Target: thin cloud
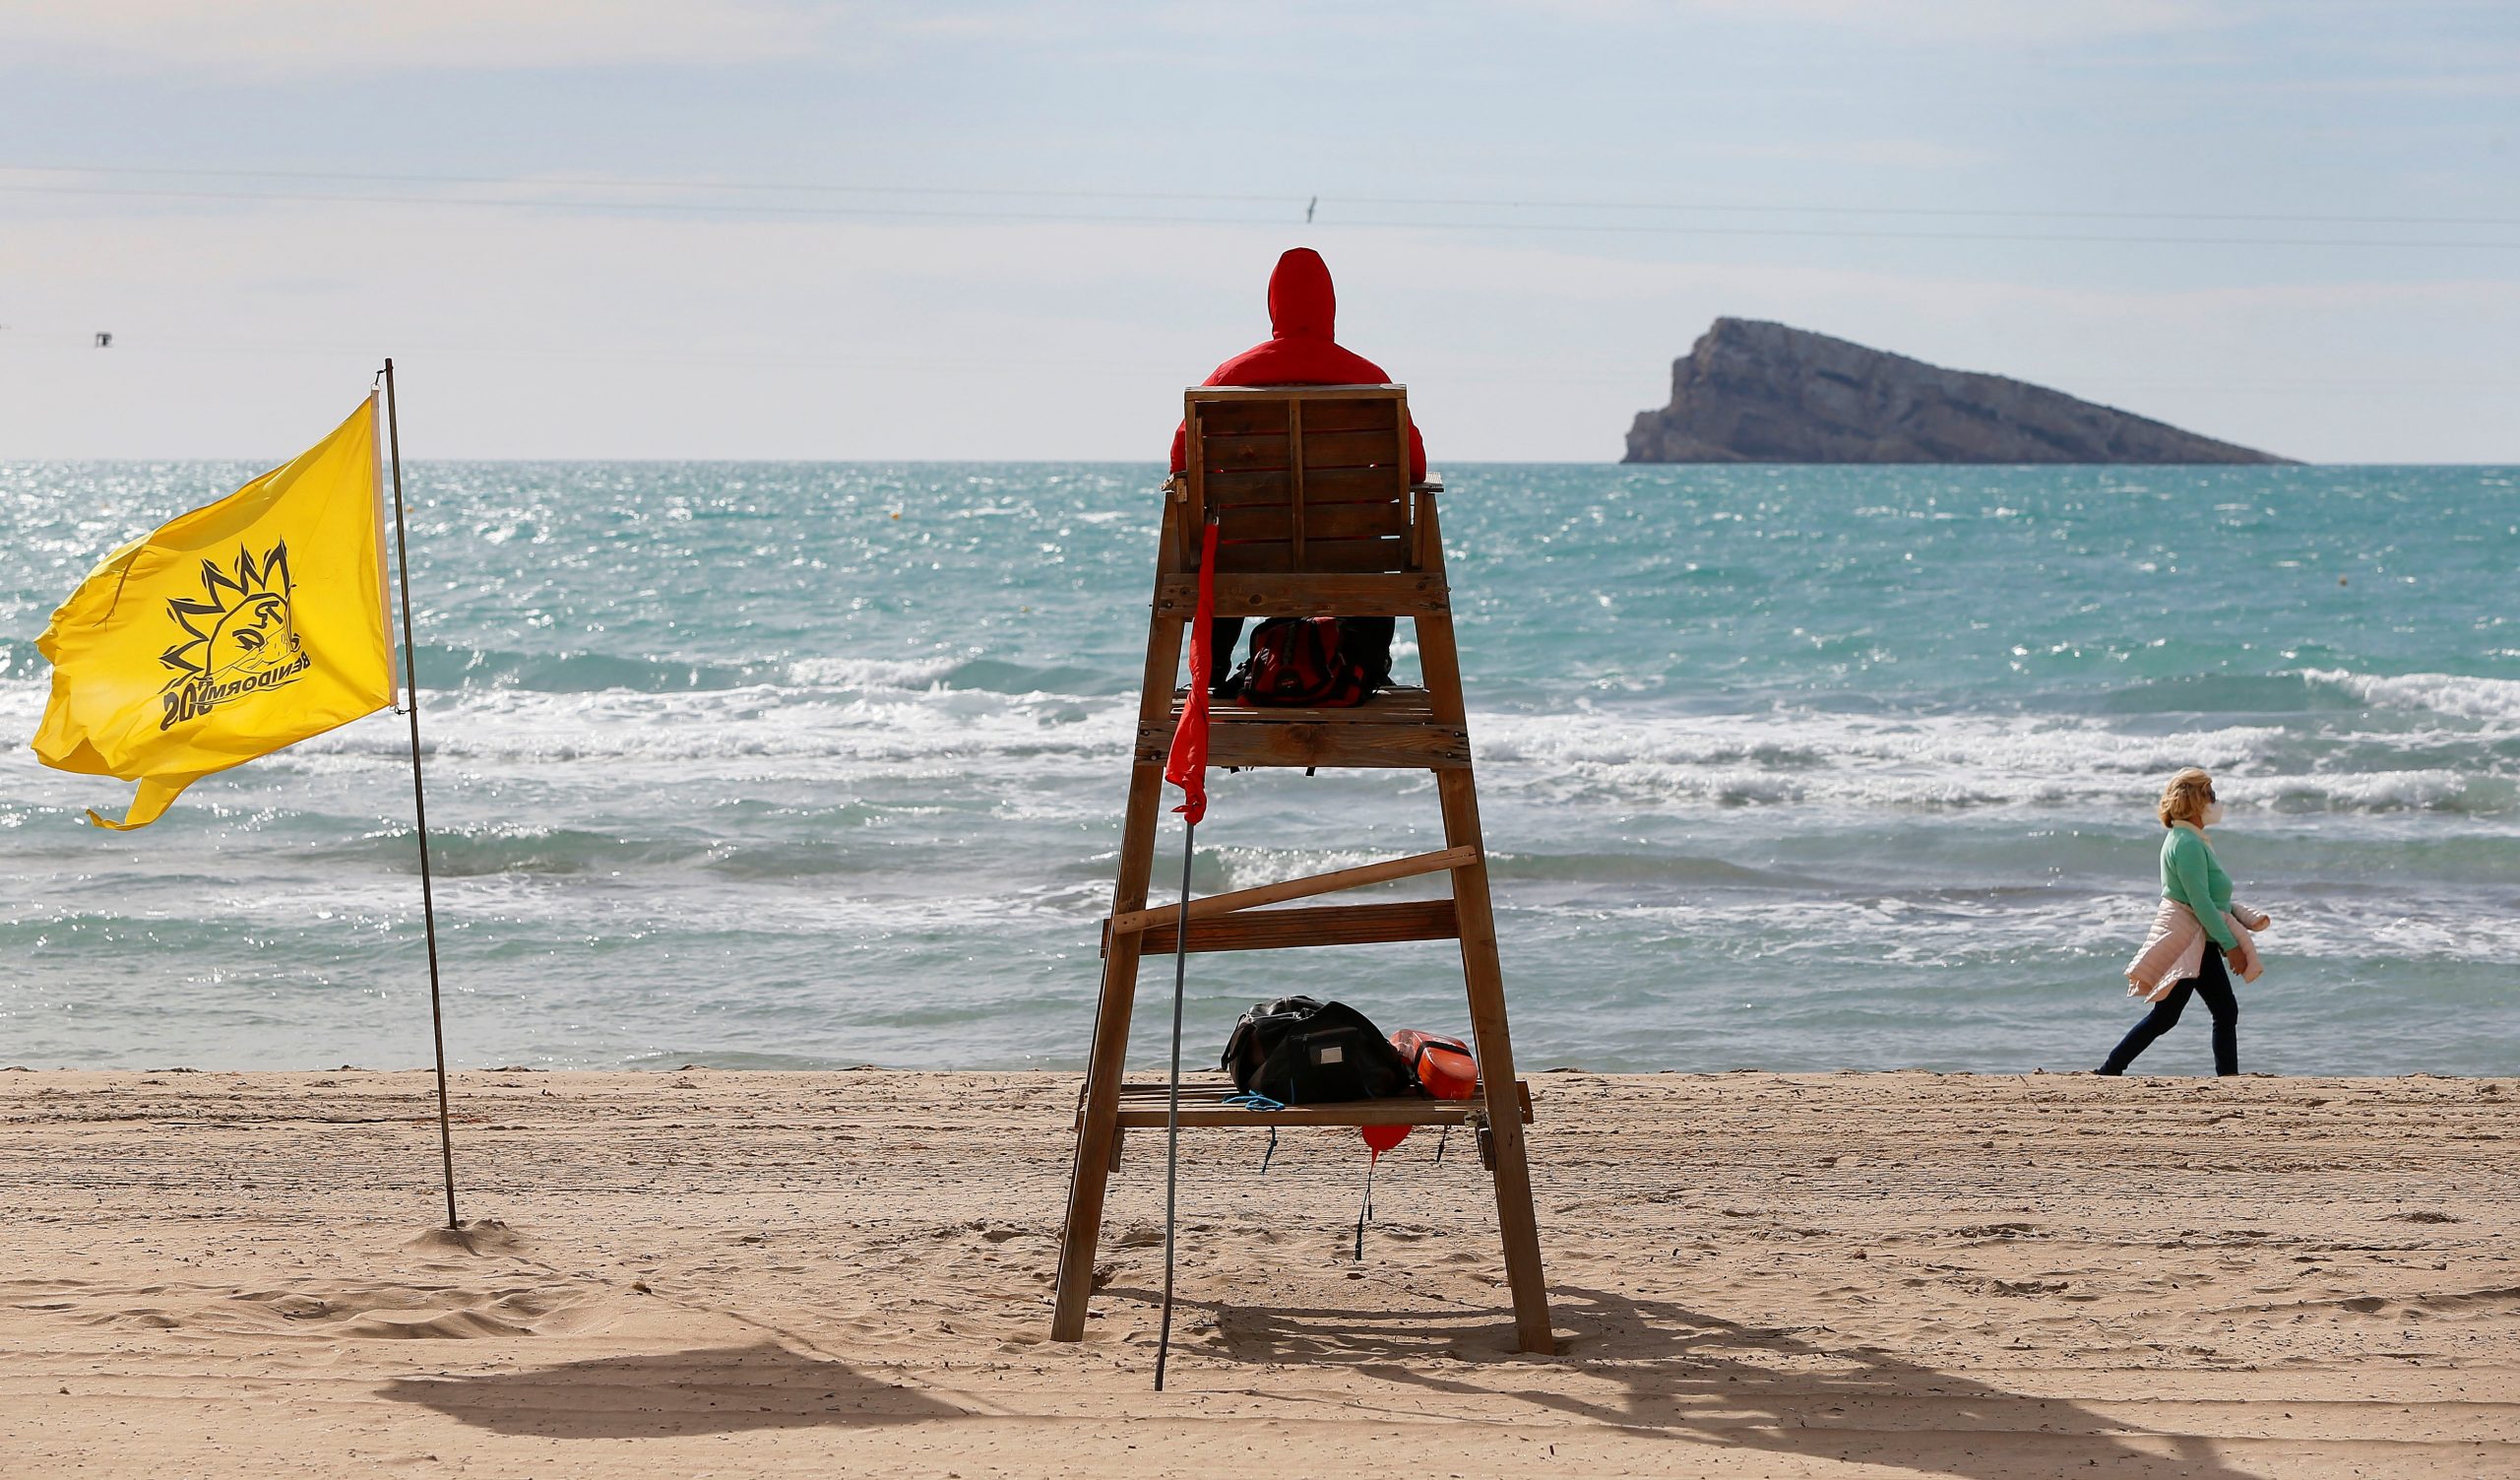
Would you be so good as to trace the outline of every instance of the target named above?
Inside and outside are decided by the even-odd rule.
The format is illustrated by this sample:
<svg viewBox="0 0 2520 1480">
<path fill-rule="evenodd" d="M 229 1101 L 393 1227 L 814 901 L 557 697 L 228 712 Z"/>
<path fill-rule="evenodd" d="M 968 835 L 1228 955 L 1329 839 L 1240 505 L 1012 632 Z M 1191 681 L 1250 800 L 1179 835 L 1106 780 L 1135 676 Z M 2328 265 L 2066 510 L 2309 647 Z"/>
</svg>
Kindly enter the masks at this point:
<svg viewBox="0 0 2520 1480">
<path fill-rule="evenodd" d="M 2215 31 L 2256 18 L 2266 7 L 2205 0 L 1503 0 L 1508 8 L 1595 21 L 1657 22 L 1689 15 L 1762 23 L 1808 24 L 1834 29 L 1853 29 L 1916 43 L 2001 46 L 2038 46 Z"/>
<path fill-rule="evenodd" d="M 454 69 L 520 70 L 653 64 L 732 64 L 772 60 L 813 46 L 845 7 L 802 7 L 750 0 L 432 0 L 419 4 L 359 3 L 355 0 L 225 0 L 211 6 L 188 0 L 22 0 L 0 8 L 0 48 L 21 58 L 193 73 L 228 67 L 262 75 Z"/>
<path fill-rule="evenodd" d="M 1915 138 L 1875 137 L 1765 142 L 1684 141 L 1675 146 L 1675 152 L 1702 158 L 1761 160 L 1897 169 L 1943 169 L 1983 165 L 2002 159 L 2001 152 L 1990 148 L 1958 145 Z"/>
</svg>

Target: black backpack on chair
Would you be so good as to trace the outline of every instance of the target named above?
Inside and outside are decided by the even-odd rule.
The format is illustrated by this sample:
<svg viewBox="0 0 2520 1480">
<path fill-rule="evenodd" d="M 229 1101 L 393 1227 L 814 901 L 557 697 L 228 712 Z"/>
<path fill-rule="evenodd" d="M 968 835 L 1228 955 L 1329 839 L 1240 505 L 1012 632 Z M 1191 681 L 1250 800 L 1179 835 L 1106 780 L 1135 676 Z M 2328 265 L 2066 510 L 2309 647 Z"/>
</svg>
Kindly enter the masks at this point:
<svg viewBox="0 0 2520 1480">
<path fill-rule="evenodd" d="M 1423 1094 L 1411 1067 L 1387 1038 L 1359 1011 L 1341 1003 L 1294 997 L 1258 1004 L 1240 1016 L 1226 1046 L 1219 1065 L 1229 1073 L 1238 1091 L 1254 1092 L 1289 1105 L 1326 1103 Z"/>
<path fill-rule="evenodd" d="M 1383 674 L 1375 675 L 1342 617 L 1271 617 L 1260 622 L 1252 631 L 1248 657 L 1219 691 L 1224 695 L 1254 706 L 1352 707 L 1363 702 L 1388 676 L 1388 657 L 1382 660 Z"/>
</svg>

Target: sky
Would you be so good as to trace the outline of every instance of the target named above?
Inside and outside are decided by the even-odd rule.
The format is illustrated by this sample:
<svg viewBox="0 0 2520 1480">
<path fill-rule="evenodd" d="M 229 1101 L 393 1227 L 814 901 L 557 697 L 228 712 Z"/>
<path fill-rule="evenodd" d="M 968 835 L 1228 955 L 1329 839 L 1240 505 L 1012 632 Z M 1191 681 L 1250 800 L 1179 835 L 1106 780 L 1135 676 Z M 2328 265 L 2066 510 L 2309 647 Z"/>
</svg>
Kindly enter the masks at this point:
<svg viewBox="0 0 2520 1480">
<path fill-rule="evenodd" d="M 818 4 L 769 0 L 0 0 L 0 458 L 285 458 L 338 421 L 384 354 L 396 357 L 407 450 L 417 458 L 1157 459 L 1190 382 L 1266 333 L 1264 281 L 1279 251 L 1316 246 L 1339 282 L 1341 339 L 1408 383 L 1434 461 L 1615 461 L 1634 414 L 1668 400 L 1670 365 L 1718 314 L 1776 319 L 1940 363 L 2019 377 L 2312 462 L 2520 462 L 2520 4 L 2156 0 L 1453 0 L 1449 3 Z"/>
</svg>

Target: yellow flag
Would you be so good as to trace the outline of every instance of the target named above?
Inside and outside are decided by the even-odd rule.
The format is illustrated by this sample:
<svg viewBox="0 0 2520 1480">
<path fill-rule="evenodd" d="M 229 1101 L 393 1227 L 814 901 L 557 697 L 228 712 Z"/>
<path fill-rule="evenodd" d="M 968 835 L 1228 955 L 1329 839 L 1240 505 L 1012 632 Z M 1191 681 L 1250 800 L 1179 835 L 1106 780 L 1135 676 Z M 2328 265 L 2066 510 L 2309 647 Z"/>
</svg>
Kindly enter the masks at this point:
<svg viewBox="0 0 2520 1480">
<path fill-rule="evenodd" d="M 88 812 L 97 825 L 124 830 L 154 822 L 189 783 L 377 711 L 394 700 L 384 596 L 382 509 L 373 395 L 327 438 L 284 467 L 111 552 L 56 611 L 36 646 L 53 667 L 52 691 L 32 747 L 49 767 L 138 781 L 138 796 L 121 823 Z"/>
</svg>

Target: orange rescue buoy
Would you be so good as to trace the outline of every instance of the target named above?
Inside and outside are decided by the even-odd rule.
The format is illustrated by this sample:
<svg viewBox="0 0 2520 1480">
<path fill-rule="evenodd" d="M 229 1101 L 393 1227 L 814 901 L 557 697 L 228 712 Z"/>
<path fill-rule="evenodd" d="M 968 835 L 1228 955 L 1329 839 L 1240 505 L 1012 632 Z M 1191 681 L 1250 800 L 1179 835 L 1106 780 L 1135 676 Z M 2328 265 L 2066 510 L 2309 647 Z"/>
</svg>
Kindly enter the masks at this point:
<svg viewBox="0 0 2520 1480">
<path fill-rule="evenodd" d="M 1468 1100 L 1476 1095 L 1478 1083 L 1478 1069 L 1471 1049 L 1459 1039 L 1412 1029 L 1393 1031 L 1390 1039 L 1430 1096 L 1450 1100 Z"/>
</svg>

